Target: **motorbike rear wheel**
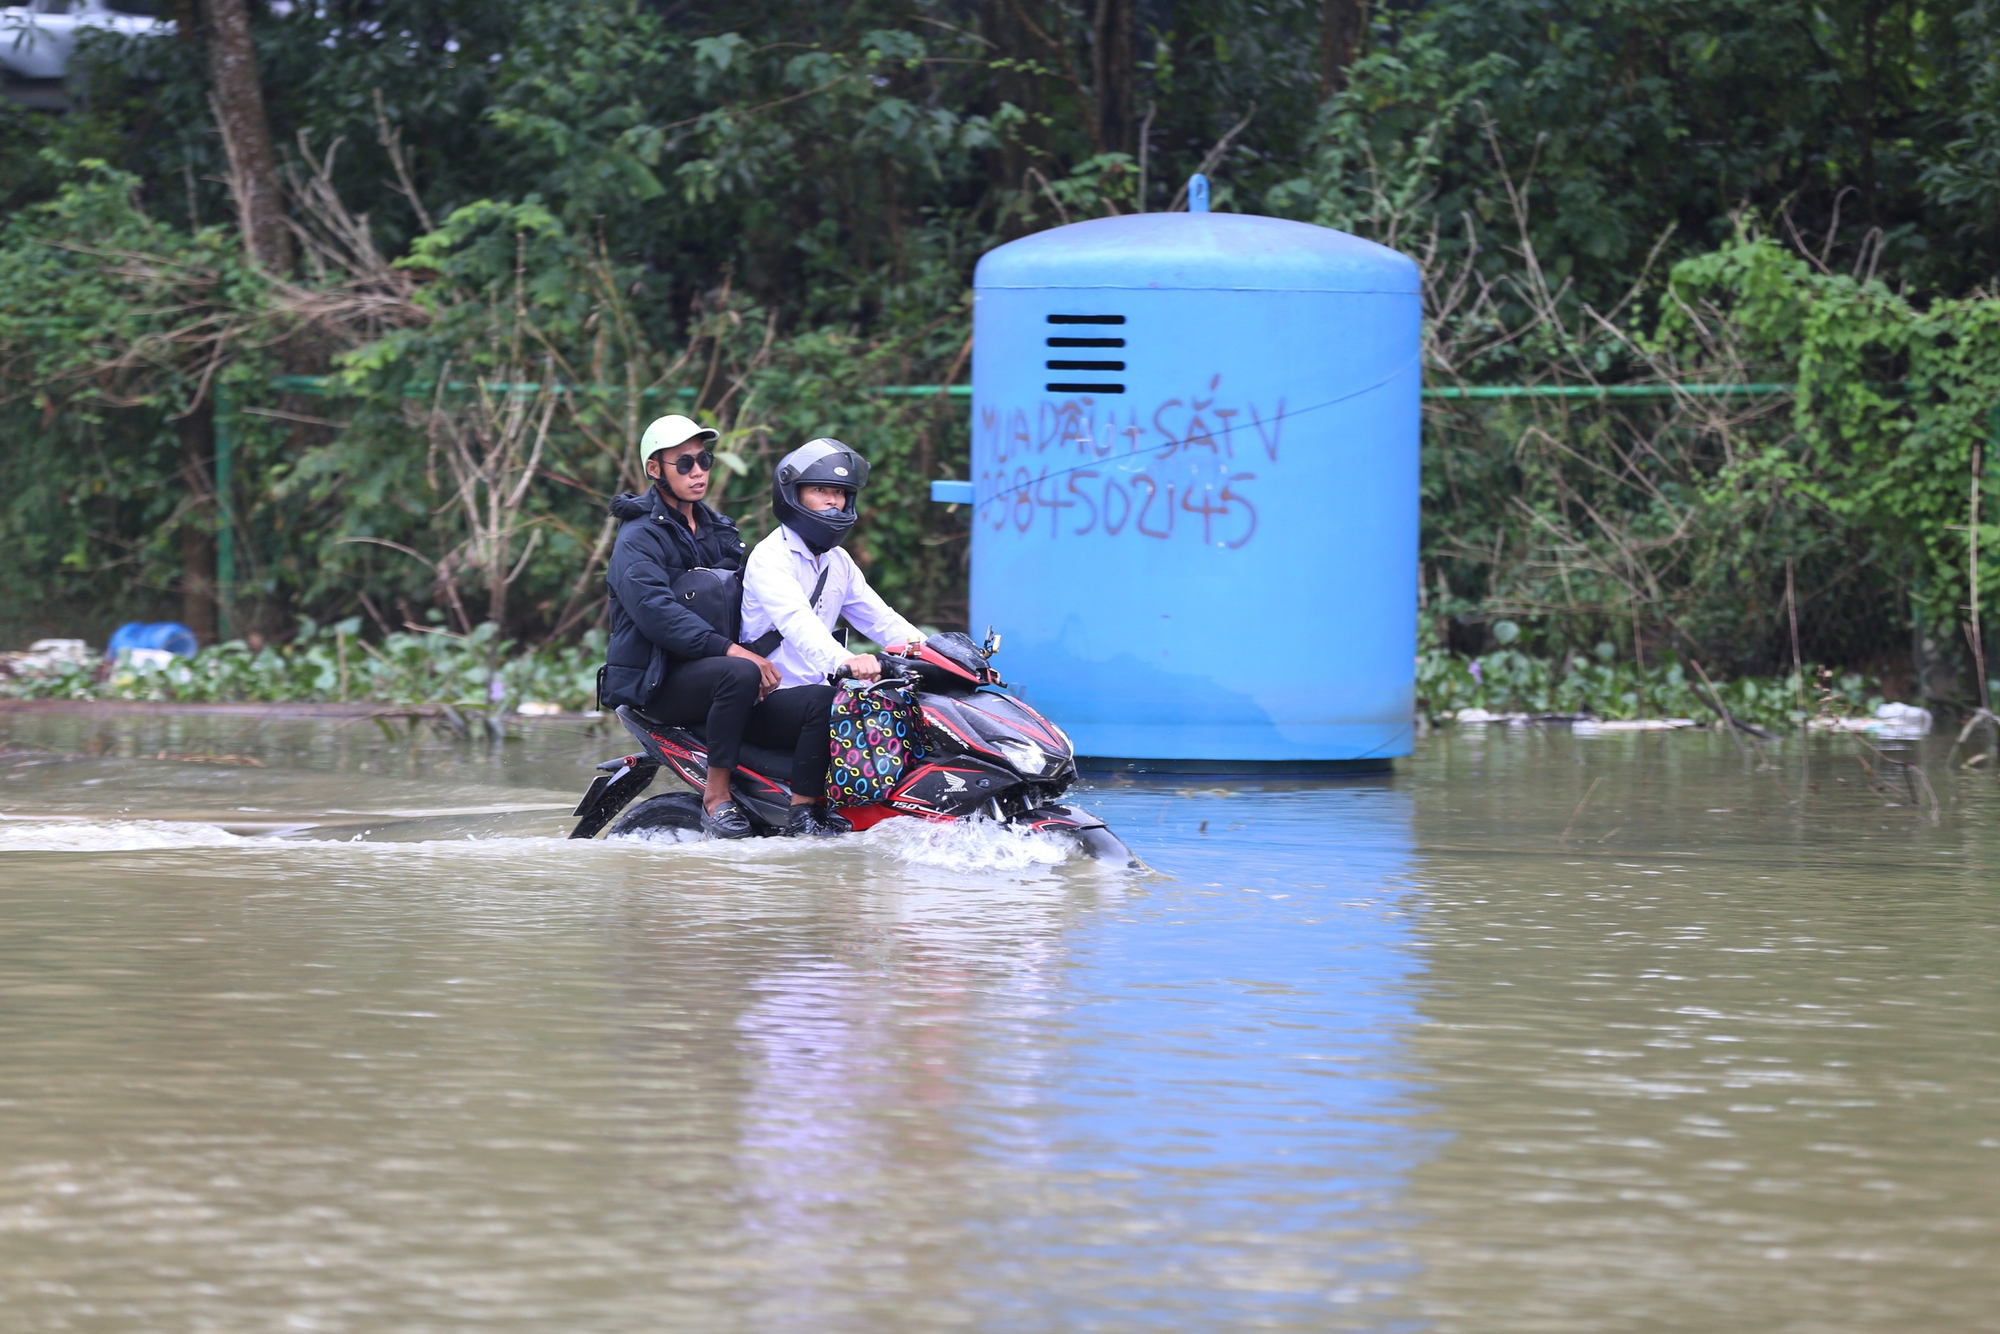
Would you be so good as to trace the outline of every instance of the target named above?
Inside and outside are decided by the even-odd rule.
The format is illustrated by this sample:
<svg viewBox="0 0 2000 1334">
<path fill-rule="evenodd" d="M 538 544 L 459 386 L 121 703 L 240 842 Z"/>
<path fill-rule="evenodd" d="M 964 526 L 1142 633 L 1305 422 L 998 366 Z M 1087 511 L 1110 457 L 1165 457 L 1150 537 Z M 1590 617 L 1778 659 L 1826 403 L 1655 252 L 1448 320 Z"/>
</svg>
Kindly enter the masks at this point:
<svg viewBox="0 0 2000 1334">
<path fill-rule="evenodd" d="M 629 808 L 611 826 L 606 837 L 611 838 L 664 830 L 699 832 L 701 828 L 702 802 L 696 794 L 684 792 L 672 792 L 654 796 Z"/>
</svg>

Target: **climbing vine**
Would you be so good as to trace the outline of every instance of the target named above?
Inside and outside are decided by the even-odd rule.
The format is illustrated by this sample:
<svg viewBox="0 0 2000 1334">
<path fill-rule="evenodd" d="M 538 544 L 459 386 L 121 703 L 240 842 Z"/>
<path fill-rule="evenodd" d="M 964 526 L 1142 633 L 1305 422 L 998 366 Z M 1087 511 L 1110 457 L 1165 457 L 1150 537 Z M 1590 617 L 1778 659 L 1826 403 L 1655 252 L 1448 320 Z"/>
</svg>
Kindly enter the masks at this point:
<svg viewBox="0 0 2000 1334">
<path fill-rule="evenodd" d="M 1919 305 L 1882 283 L 1820 268 L 1766 236 L 1742 235 L 1732 245 L 1676 265 L 1660 329 L 1661 346 L 1690 353 L 1700 341 L 1730 336 L 1760 358 L 1786 367 L 1797 382 L 1791 419 L 1806 457 L 1790 457 L 1776 445 L 1752 461 L 1877 544 L 1885 558 L 1907 562 L 1915 613 L 1924 624 L 1949 628 L 1965 623 L 1972 600 L 1969 526 L 1973 486 L 1982 486 L 1979 584 L 1989 596 L 2000 578 L 2000 525 L 1993 522 L 2000 469 L 1990 446 L 2000 415 L 2000 300 L 1983 295 Z"/>
</svg>

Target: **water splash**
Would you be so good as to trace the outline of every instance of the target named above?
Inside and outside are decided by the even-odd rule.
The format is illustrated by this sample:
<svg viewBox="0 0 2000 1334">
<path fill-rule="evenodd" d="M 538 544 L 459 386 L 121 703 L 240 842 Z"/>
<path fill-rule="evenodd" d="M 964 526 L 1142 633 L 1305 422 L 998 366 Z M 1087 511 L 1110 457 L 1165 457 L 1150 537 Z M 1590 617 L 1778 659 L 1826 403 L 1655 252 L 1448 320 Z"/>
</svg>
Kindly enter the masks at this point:
<svg viewBox="0 0 2000 1334">
<path fill-rule="evenodd" d="M 908 865 L 977 873 L 1012 873 L 1050 868 L 1069 860 L 1075 850 L 1059 839 L 984 820 L 944 823 L 895 818 L 860 834 L 827 843 L 768 838 L 731 842 L 714 840 L 690 831 L 659 829 L 581 843 L 556 838 L 497 832 L 467 834 L 460 837 L 399 839 L 389 835 L 394 826 L 338 836 L 314 835 L 309 826 L 287 835 L 244 835 L 198 821 L 10 820 L 0 816 L 0 852 L 108 853 L 229 848 L 244 851 L 346 852 L 369 857 L 523 859 L 546 865 L 552 854 L 564 859 L 622 851 L 697 857 L 702 860 L 741 863 L 791 862 L 838 849 L 860 851 Z"/>
<path fill-rule="evenodd" d="M 1058 865 L 1067 859 L 1071 850 L 1057 839 L 985 820 L 938 823 L 909 818 L 887 820 L 857 837 L 872 850 L 909 865 L 932 866 L 961 871 L 1018 871 Z"/>
<path fill-rule="evenodd" d="M 668 828 L 655 828 L 607 836 L 603 841 L 609 844 L 666 845 L 703 842 L 706 836 L 697 831 Z"/>
</svg>

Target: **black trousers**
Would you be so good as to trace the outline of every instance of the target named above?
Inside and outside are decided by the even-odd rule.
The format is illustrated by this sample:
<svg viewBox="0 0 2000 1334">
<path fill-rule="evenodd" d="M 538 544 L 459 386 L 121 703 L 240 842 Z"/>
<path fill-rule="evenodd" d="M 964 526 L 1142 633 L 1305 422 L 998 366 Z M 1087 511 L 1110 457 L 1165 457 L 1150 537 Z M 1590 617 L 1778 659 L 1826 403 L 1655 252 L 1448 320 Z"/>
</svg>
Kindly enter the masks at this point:
<svg viewBox="0 0 2000 1334">
<path fill-rule="evenodd" d="M 836 688 L 824 684 L 778 689 L 758 702 L 760 675 L 756 664 L 742 657 L 720 656 L 686 661 L 668 671 L 650 713 L 673 726 L 704 726 L 710 765 L 733 769 L 739 764 L 741 744 L 745 741 L 794 755 L 790 784 L 795 795 L 823 799 L 829 760 L 829 719 Z"/>
</svg>

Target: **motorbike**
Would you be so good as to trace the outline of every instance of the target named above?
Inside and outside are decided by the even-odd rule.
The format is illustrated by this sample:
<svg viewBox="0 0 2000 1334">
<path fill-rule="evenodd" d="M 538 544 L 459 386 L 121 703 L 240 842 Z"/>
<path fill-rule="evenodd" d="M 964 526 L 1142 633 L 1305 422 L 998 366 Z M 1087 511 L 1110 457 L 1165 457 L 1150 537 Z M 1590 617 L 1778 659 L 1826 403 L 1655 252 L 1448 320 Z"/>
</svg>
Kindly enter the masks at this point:
<svg viewBox="0 0 2000 1334">
<path fill-rule="evenodd" d="M 1135 867 L 1139 861 L 1103 821 L 1059 799 L 1078 777 L 1072 743 L 1061 729 L 1010 693 L 991 665 L 1000 638 L 990 633 L 983 643 L 955 632 L 933 635 L 919 646 L 888 649 L 877 655 L 883 669 L 880 681 L 843 688 L 908 692 L 921 711 L 923 756 L 913 762 L 879 803 L 838 808 L 859 832 L 893 817 L 944 823 L 984 819 L 1065 839 L 1090 857 Z M 706 741 L 700 728 L 668 725 L 626 705 L 615 713 L 641 749 L 605 763 L 578 805 L 570 838 L 591 838 L 608 829 L 610 837 L 660 830 L 699 831 L 707 769 Z M 776 835 L 789 821 L 791 756 L 746 743 L 731 779 L 731 792 L 760 836 Z M 664 768 L 686 786 L 633 804 Z"/>
</svg>

